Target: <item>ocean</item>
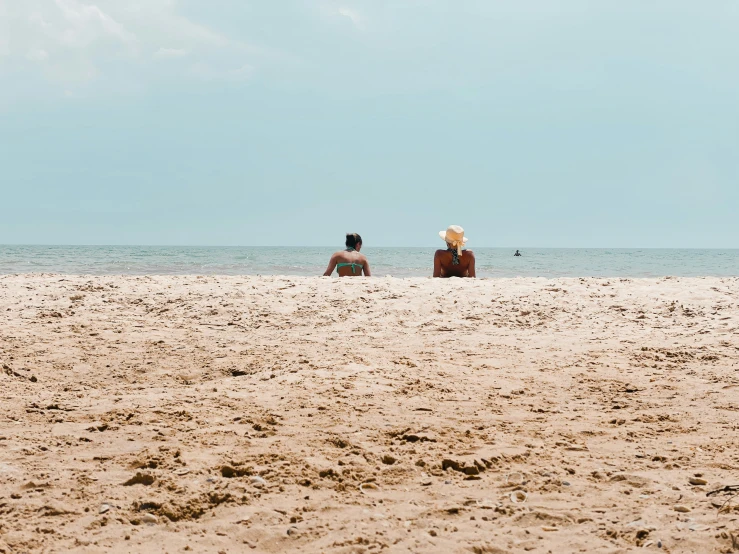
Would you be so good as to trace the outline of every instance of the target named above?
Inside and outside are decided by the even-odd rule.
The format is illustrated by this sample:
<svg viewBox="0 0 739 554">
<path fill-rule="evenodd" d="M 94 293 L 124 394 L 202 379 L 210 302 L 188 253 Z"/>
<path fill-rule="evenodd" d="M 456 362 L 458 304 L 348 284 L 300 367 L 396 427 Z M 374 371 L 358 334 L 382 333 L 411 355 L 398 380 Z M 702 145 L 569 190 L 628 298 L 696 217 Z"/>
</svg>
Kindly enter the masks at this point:
<svg viewBox="0 0 739 554">
<path fill-rule="evenodd" d="M 45 273 L 104 275 L 178 275 L 322 275 L 330 256 L 338 248 L 324 247 L 197 247 L 163 246 L 0 246 L 0 274 Z M 514 277 L 594 277 L 739 276 L 739 249 L 522 249 L 522 257 L 514 257 L 515 248 L 474 248 L 477 261 L 477 274 L 479 278 Z M 361 250 L 370 260 L 373 276 L 408 277 L 431 276 L 434 248 L 368 248 Z"/>
</svg>

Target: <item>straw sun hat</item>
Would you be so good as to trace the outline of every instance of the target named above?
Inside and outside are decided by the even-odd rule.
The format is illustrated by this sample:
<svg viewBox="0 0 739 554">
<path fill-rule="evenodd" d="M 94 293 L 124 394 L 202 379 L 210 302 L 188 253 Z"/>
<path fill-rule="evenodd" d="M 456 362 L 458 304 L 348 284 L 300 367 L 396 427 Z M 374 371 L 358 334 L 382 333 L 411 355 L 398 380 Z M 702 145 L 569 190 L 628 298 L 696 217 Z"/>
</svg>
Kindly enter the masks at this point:
<svg viewBox="0 0 739 554">
<path fill-rule="evenodd" d="M 464 237 L 464 230 L 461 226 L 455 225 L 450 225 L 446 231 L 440 231 L 439 236 L 453 248 L 456 248 L 458 255 L 462 255 L 462 246 L 468 241 L 467 237 Z"/>
</svg>

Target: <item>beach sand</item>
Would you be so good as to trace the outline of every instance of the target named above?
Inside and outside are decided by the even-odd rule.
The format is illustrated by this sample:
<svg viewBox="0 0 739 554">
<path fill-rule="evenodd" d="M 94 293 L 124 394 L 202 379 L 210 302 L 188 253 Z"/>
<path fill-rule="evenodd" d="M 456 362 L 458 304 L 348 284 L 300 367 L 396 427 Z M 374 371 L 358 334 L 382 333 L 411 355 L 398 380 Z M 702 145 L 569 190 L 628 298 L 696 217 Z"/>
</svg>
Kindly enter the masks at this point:
<svg viewBox="0 0 739 554">
<path fill-rule="evenodd" d="M 51 552 L 474 552 L 626 552 L 640 548 L 665 552 L 732 552 L 731 534 L 739 538 L 739 498 L 720 512 L 725 497 L 707 492 L 739 481 L 739 279 L 500 279 L 496 280 L 362 279 L 267 277 L 81 277 L 38 275 L 0 277 L 0 553 Z"/>
</svg>

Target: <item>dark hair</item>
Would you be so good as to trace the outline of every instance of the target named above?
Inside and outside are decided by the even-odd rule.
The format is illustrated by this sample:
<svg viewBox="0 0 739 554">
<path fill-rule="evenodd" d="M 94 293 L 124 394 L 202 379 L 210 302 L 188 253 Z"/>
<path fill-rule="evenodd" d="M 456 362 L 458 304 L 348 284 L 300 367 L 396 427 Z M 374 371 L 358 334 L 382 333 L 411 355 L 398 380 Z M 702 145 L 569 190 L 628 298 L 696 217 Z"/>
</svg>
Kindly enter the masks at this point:
<svg viewBox="0 0 739 554">
<path fill-rule="evenodd" d="M 356 233 L 346 233 L 346 241 L 345 243 L 348 248 L 355 248 L 357 244 L 362 244 L 362 239 L 360 235 Z"/>
</svg>

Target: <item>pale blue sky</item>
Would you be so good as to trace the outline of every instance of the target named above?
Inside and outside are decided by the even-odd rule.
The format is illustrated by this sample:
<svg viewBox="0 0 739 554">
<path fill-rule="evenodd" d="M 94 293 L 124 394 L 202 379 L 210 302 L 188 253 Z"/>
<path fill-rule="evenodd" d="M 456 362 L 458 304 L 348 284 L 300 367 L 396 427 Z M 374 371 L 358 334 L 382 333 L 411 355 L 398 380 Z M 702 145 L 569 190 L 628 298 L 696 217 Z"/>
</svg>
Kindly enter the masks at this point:
<svg viewBox="0 0 739 554">
<path fill-rule="evenodd" d="M 357 231 L 370 246 L 438 245 L 437 232 L 452 223 L 464 226 L 474 246 L 633 247 L 739 247 L 739 3 L 734 0 L 595 1 L 591 0 L 313 0 L 0 0 L 0 243 L 291 245 L 340 245 L 346 231 Z"/>
</svg>

